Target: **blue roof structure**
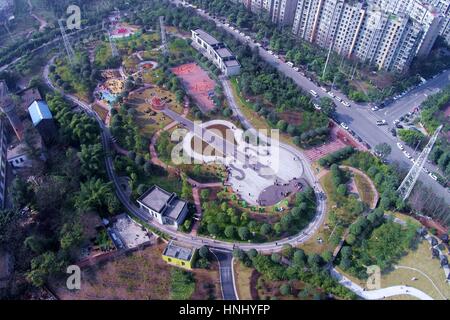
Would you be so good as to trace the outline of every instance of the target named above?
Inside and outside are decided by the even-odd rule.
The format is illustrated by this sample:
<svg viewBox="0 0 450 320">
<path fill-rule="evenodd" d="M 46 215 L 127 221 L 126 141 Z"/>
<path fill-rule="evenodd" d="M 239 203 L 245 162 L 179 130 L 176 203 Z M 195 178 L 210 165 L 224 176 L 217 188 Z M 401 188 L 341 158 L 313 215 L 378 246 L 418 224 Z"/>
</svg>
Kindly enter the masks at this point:
<svg viewBox="0 0 450 320">
<path fill-rule="evenodd" d="M 42 120 L 47 119 L 52 119 L 52 115 L 47 104 L 43 101 L 35 101 L 29 106 L 28 110 L 34 126 L 37 126 Z"/>
</svg>

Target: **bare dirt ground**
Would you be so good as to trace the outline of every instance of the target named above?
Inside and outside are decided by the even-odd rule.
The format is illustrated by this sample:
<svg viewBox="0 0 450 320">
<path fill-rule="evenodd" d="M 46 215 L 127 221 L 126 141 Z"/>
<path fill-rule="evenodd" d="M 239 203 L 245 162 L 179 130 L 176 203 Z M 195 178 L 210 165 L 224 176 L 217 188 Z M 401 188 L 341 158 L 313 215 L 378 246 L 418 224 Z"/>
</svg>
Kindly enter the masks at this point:
<svg viewBox="0 0 450 320">
<path fill-rule="evenodd" d="M 140 251 L 129 253 L 115 259 L 87 268 L 82 269 L 81 291 L 69 291 L 66 287 L 64 281 L 53 282 L 50 286 L 59 299 L 64 300 L 164 300 L 171 299 L 171 267 L 162 260 L 161 255 L 165 247 L 164 243 L 152 246 Z M 217 266 L 213 265 L 211 270 L 197 269 L 193 271 L 196 282 L 196 290 L 191 298 L 201 300 L 210 298 L 221 299 L 219 276 Z"/>
</svg>

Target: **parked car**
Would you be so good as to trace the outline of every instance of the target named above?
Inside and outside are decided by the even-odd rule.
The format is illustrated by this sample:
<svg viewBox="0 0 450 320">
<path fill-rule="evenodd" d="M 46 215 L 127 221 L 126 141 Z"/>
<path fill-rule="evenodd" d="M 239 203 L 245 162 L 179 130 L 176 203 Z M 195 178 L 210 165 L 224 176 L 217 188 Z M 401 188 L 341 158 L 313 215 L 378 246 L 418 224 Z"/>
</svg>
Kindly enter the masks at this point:
<svg viewBox="0 0 450 320">
<path fill-rule="evenodd" d="M 438 178 L 434 173 L 430 172 L 429 175 L 433 180 L 437 181 L 438 179 Z"/>
<path fill-rule="evenodd" d="M 339 125 L 342 125 L 340 126 L 346 130 L 349 130 L 349 128 L 347 124 L 343 122 Z"/>
<path fill-rule="evenodd" d="M 349 102 L 348 104 L 348 102 L 343 100 L 342 102 L 341 102 L 344 106 L 349 107 L 351 106 Z"/>
<path fill-rule="evenodd" d="M 404 155 L 409 159 L 411 159 L 411 155 L 405 150 L 404 152 L 403 150 Z"/>
<path fill-rule="evenodd" d="M 378 126 L 382 126 L 387 124 L 386 120 L 377 120 L 376 123 Z"/>
<path fill-rule="evenodd" d="M 401 150 L 404 150 L 404 146 L 400 143 L 397 143 L 397 147 Z"/>
<path fill-rule="evenodd" d="M 396 132 L 395 128 L 391 128 L 390 130 L 391 134 L 395 137 L 397 136 L 397 132 Z"/>
</svg>

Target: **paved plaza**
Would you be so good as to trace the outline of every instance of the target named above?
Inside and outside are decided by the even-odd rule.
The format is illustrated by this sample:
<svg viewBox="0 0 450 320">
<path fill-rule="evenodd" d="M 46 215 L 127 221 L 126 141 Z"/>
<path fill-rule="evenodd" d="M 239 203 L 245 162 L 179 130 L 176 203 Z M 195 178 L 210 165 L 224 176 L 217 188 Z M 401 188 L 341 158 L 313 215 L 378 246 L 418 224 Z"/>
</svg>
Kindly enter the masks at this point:
<svg viewBox="0 0 450 320">
<path fill-rule="evenodd" d="M 245 142 L 243 130 L 237 129 L 230 121 L 214 120 L 199 126 L 204 129 L 220 125 L 226 127 L 233 132 L 236 144 L 226 142 L 217 135 L 217 130 L 214 134 L 209 130 L 191 130 L 184 139 L 183 146 L 186 155 L 204 163 L 218 162 L 223 164 L 227 167 L 229 176 L 227 184 L 233 188 L 234 192 L 251 205 L 271 206 L 279 202 L 290 194 L 300 191 L 306 187 L 306 182 L 302 177 L 304 172 L 302 161 L 289 151 L 280 147 L 274 142 L 269 146 L 260 145 L 256 146 Z M 202 154 L 192 149 L 192 139 L 197 136 L 195 132 L 203 133 L 203 140 L 208 142 L 225 156 Z"/>
</svg>

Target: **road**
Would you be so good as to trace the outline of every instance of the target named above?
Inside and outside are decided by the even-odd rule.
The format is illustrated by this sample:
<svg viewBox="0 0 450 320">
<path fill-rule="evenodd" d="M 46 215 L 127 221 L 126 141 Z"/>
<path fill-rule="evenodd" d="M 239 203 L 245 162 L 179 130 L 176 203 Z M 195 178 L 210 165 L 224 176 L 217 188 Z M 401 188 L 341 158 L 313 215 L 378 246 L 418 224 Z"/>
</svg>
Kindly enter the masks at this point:
<svg viewBox="0 0 450 320">
<path fill-rule="evenodd" d="M 215 250 L 211 250 L 214 255 L 219 262 L 219 266 L 220 280 L 222 291 L 222 296 L 224 300 L 238 300 L 238 296 L 236 291 L 234 278 L 233 265 L 233 257 L 231 252 L 229 251 Z"/>
<path fill-rule="evenodd" d="M 347 123 L 352 130 L 373 148 L 380 143 L 386 143 L 391 146 L 392 151 L 388 159 L 397 162 L 403 167 L 408 170 L 412 167 L 412 162 L 406 158 L 402 151 L 397 146 L 398 139 L 392 136 L 388 131 L 387 126 L 382 127 L 376 126 L 376 120 L 386 119 L 391 126 L 393 120 L 397 119 L 397 116 L 402 115 L 412 110 L 425 100 L 427 96 L 440 90 L 450 83 L 450 69 L 425 84 L 411 91 L 391 105 L 380 111 L 376 112 L 371 111 L 368 104 L 360 104 L 352 102 L 350 107 L 346 107 L 335 100 L 337 107 L 336 112 L 338 121 Z M 317 93 L 319 97 L 329 97 L 329 95 L 321 90 L 319 86 L 271 54 L 263 48 L 258 46 L 254 41 L 247 39 L 237 31 L 221 23 L 218 19 L 214 19 L 204 12 L 198 11 L 196 13 L 207 19 L 216 23 L 216 25 L 232 35 L 242 43 L 248 44 L 251 48 L 258 48 L 261 58 L 291 79 L 301 88 L 306 92 L 313 90 Z M 450 198 L 446 189 L 426 174 L 422 173 L 420 180 L 450 205 Z M 336 90 L 332 90 L 333 94 L 348 102 L 349 100 L 345 95 Z M 416 159 L 418 155 L 412 149 L 405 145 L 405 149 Z M 177 0 L 173 0 L 171 1 L 179 5 L 183 5 L 181 1 Z"/>
</svg>

